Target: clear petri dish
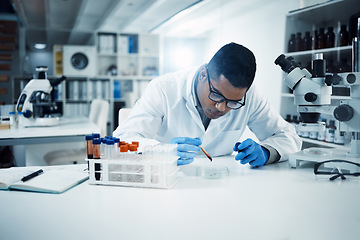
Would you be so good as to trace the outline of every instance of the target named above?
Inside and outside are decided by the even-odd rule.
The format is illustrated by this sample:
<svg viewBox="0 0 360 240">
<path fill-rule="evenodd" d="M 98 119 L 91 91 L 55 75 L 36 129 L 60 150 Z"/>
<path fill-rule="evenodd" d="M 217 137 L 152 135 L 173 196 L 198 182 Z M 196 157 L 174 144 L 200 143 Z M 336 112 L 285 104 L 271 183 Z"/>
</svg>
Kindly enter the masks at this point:
<svg viewBox="0 0 360 240">
<path fill-rule="evenodd" d="M 208 179 L 221 179 L 226 177 L 229 176 L 230 173 L 228 168 L 224 166 L 210 166 L 206 165 L 208 166 L 198 166 L 197 169 L 196 173 L 198 177 L 200 177 Z"/>
<path fill-rule="evenodd" d="M 330 149 L 323 148 L 311 147 L 313 148 L 304 149 L 303 151 L 305 154 L 317 156 L 323 156 L 332 155 L 332 150 Z"/>
</svg>

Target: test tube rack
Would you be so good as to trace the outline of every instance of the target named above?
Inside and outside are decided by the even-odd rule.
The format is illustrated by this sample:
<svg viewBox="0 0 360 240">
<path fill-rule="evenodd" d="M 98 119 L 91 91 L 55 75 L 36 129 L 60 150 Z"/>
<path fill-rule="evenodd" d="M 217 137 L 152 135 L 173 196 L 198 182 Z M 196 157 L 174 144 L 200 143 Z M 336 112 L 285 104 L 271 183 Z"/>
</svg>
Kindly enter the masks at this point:
<svg viewBox="0 0 360 240">
<path fill-rule="evenodd" d="M 178 171 L 176 151 L 173 153 L 160 153 L 127 154 L 120 155 L 113 159 L 86 159 L 89 163 L 89 183 L 97 185 L 110 185 L 136 187 L 161 188 L 171 188 L 178 182 L 177 171 Z"/>
</svg>

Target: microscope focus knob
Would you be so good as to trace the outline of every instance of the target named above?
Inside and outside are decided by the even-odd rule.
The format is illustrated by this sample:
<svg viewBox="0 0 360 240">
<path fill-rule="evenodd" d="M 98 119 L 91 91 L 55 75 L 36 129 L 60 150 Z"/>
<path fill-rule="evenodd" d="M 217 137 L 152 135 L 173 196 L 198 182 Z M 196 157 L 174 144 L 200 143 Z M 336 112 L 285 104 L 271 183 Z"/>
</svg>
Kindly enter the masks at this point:
<svg viewBox="0 0 360 240">
<path fill-rule="evenodd" d="M 334 73 L 331 79 L 333 85 L 339 85 L 342 80 L 342 78 L 336 73 Z"/>
<path fill-rule="evenodd" d="M 32 116 L 32 112 L 33 111 L 27 110 L 23 112 L 23 116 L 26 118 L 30 118 Z"/>
<path fill-rule="evenodd" d="M 352 107 L 351 106 L 346 104 L 342 104 L 334 109 L 334 113 L 333 114 L 335 118 L 339 121 L 344 122 L 346 122 L 352 119 L 354 115 L 354 111 Z"/>
<path fill-rule="evenodd" d="M 316 94 L 312 92 L 309 92 L 305 94 L 304 99 L 308 102 L 313 102 L 317 100 L 317 94 Z"/>
<path fill-rule="evenodd" d="M 347 79 L 346 79 L 349 84 L 354 84 L 356 81 L 356 76 L 352 73 L 348 75 L 347 74 Z"/>
</svg>

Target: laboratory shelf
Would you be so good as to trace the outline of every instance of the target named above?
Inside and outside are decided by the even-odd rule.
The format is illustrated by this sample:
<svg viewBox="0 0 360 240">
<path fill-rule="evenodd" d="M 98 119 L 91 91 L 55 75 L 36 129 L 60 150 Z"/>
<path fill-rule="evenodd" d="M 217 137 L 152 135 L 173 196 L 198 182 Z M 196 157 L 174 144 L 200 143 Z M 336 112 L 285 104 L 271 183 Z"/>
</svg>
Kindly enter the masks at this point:
<svg viewBox="0 0 360 240">
<path fill-rule="evenodd" d="M 312 56 L 316 54 L 317 53 L 336 53 L 344 51 L 350 51 L 352 50 L 352 46 L 344 46 L 340 47 L 328 48 L 312 50 L 293 52 L 286 52 L 285 54 L 287 57 L 292 56 Z"/>
<path fill-rule="evenodd" d="M 328 73 L 338 73 L 351 71 L 352 53 L 351 41 L 345 46 L 339 46 L 339 34 L 342 25 L 346 25 L 349 32 L 349 23 L 351 17 L 359 12 L 359 0 L 335 0 L 321 3 L 301 9 L 296 9 L 289 12 L 286 16 L 284 43 L 284 56 L 291 57 L 303 67 L 307 68 L 311 73 L 312 64 L 315 54 L 322 53 L 325 60 Z M 302 39 L 308 31 L 313 37 L 316 31 L 320 32 L 321 27 L 327 32 L 329 27 L 333 27 L 333 31 L 335 35 L 334 47 L 315 49 L 312 41 L 312 50 L 303 50 L 292 52 L 288 52 L 289 48 L 288 44 L 292 34 L 296 34 L 301 33 Z M 280 114 L 285 119 L 287 115 L 297 116 L 299 120 L 300 115 L 297 110 L 297 106 L 294 103 L 294 96 L 286 84 L 281 85 L 281 99 Z M 347 100 L 351 99 L 345 86 L 333 86 L 333 93 L 336 95 L 331 96 L 331 105 L 336 106 L 343 100 Z M 349 146 L 334 144 L 307 138 L 302 138 L 303 141 L 309 145 L 334 148 L 349 149 Z M 322 114 L 321 118 L 326 120 L 328 125 L 331 120 L 336 120 L 333 116 L 331 112 L 327 114 Z M 335 121 L 336 131 L 339 131 L 338 122 Z M 283 72 L 282 79 L 287 75 Z"/>
</svg>

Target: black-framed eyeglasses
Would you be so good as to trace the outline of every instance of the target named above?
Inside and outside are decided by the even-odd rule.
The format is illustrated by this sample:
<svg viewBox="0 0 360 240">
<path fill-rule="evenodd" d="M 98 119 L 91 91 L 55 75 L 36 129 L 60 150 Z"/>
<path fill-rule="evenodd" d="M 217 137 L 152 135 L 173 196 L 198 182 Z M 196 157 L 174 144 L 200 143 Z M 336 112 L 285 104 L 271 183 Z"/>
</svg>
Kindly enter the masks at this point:
<svg viewBox="0 0 360 240">
<path fill-rule="evenodd" d="M 239 100 L 230 100 L 226 98 L 221 94 L 213 90 L 214 88 L 211 83 L 207 67 L 205 67 L 207 74 L 207 79 L 209 84 L 209 88 L 210 92 L 208 96 L 209 99 L 215 102 L 220 103 L 224 101 L 226 101 L 226 106 L 231 109 L 238 109 L 244 106 L 245 105 L 246 95 L 246 93 L 243 98 Z"/>
<path fill-rule="evenodd" d="M 340 177 L 343 181 L 347 178 L 344 176 L 360 176 L 360 164 L 358 163 L 353 162 L 344 160 L 329 160 L 327 161 L 319 162 L 314 165 L 314 174 L 319 175 L 334 175 L 330 177 L 330 180 L 334 180 Z M 338 165 L 338 167 L 333 167 L 332 170 L 328 170 L 329 168 L 324 165 L 329 164 L 331 163 L 336 163 L 333 165 Z M 341 170 L 341 168 L 345 168 L 347 170 Z M 352 171 L 353 169 L 357 169 L 357 171 Z M 321 167 L 325 167 L 325 169 L 321 169 Z"/>
</svg>

